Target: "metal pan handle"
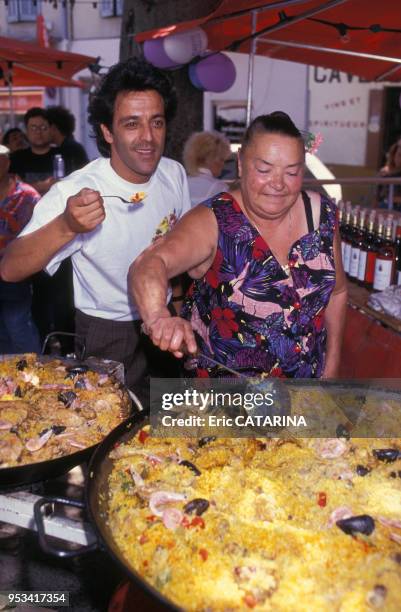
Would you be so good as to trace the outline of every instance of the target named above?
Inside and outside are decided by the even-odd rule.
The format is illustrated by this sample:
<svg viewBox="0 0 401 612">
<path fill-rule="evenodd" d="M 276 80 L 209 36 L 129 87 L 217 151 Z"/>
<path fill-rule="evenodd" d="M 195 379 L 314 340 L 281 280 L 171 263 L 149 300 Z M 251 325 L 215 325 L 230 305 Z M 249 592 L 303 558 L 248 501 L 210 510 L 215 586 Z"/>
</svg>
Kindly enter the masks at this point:
<svg viewBox="0 0 401 612">
<path fill-rule="evenodd" d="M 46 347 L 49 340 L 52 336 L 72 336 L 76 338 L 79 338 L 81 342 L 81 346 L 79 348 L 79 352 L 77 355 L 77 359 L 81 361 L 85 360 L 86 352 L 86 346 L 85 337 L 75 333 L 69 332 L 64 332 L 54 331 L 48 334 L 47 334 L 44 340 L 42 347 L 42 354 L 45 354 Z"/>
<path fill-rule="evenodd" d="M 42 509 L 43 506 L 56 503 L 83 509 L 85 509 L 85 503 L 80 501 L 61 497 L 52 497 L 50 496 L 42 498 L 35 502 L 34 507 L 34 518 L 36 527 L 38 534 L 39 543 L 43 551 L 48 554 L 61 558 L 71 558 L 92 552 L 98 549 L 99 545 L 97 541 L 86 546 L 82 546 L 76 550 L 72 550 L 64 549 L 60 546 L 55 546 L 49 543 L 48 536 L 45 531 L 44 516 Z"/>
</svg>

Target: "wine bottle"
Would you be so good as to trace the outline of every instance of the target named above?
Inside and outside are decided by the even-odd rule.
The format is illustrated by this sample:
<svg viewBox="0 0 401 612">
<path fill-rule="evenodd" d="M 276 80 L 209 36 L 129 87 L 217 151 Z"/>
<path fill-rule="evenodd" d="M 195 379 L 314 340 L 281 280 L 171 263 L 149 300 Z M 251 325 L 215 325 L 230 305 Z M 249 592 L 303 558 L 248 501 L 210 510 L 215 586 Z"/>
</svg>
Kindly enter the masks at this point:
<svg viewBox="0 0 401 612">
<path fill-rule="evenodd" d="M 373 283 L 374 268 L 376 255 L 376 251 L 374 242 L 375 238 L 374 228 L 375 224 L 375 210 L 372 210 L 369 215 L 367 223 L 367 227 L 363 236 L 359 254 L 358 273 L 357 277 L 358 279 L 358 283 L 362 286 L 371 287 Z M 367 274 L 368 270 L 368 262 L 370 267 L 370 274 Z M 371 253 L 371 257 L 369 262 L 369 253 Z M 368 283 L 370 278 L 370 284 Z M 368 278 L 364 277 L 368 276 Z"/>
<path fill-rule="evenodd" d="M 356 206 L 352 209 L 351 207 L 351 221 L 348 225 L 347 231 L 344 240 L 345 244 L 344 251 L 344 260 L 343 258 L 344 269 L 347 275 L 349 275 L 350 269 L 351 259 L 351 255 L 353 243 L 354 236 L 357 229 L 358 218 L 359 206 Z"/>
<path fill-rule="evenodd" d="M 377 253 L 375 265 L 375 269 L 373 286 L 373 290 L 378 291 L 382 291 L 391 285 L 393 277 L 395 254 L 395 246 L 392 237 L 392 218 L 387 218 L 385 226 L 385 238 Z"/>
<path fill-rule="evenodd" d="M 365 234 L 365 218 L 366 212 L 363 208 L 360 211 L 358 224 L 353 236 L 351 250 L 351 254 L 349 270 L 349 275 L 352 280 L 356 280 L 358 276 L 358 272 L 360 253 L 361 248 L 363 243 L 363 239 Z"/>
</svg>

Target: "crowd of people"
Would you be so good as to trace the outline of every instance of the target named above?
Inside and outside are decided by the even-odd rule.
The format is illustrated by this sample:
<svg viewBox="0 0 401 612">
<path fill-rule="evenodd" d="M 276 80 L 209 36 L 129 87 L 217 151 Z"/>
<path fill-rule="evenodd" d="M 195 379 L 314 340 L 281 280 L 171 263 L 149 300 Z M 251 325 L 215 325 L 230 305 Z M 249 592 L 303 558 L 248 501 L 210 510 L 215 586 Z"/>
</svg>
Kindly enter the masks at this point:
<svg viewBox="0 0 401 612">
<path fill-rule="evenodd" d="M 77 343 L 85 342 L 87 354 L 124 363 L 127 385 L 135 391 L 160 359 L 161 349 L 181 359 L 188 352 L 194 376 L 215 376 L 216 368 L 197 354 L 198 349 L 224 365 L 246 372 L 265 372 L 272 376 L 301 377 L 333 377 L 337 373 L 346 305 L 346 293 L 334 204 L 317 194 L 302 191 L 305 151 L 302 135 L 286 114 L 278 112 L 256 118 L 246 132 L 239 158 L 240 185 L 232 190 L 218 178 L 231 150 L 225 137 L 209 132 L 193 134 L 182 153 L 188 177 L 182 164 L 163 156 L 168 124 L 175 114 L 177 99 L 169 76 L 144 61 L 132 58 L 113 66 L 103 78 L 89 105 L 88 115 L 101 157 L 89 162 L 82 147 L 73 140 L 74 123 L 68 110 L 60 108 L 32 109 L 25 116 L 26 134 L 6 133 L 4 172 L 0 178 L 2 212 L 12 190 L 27 190 L 31 201 L 18 226 L 3 212 L 2 229 L 7 225 L 10 238 L 1 251 L 0 270 L 3 284 L 29 287 L 29 279 L 40 273 L 54 279 L 64 262 L 71 260 Z M 60 181 L 53 175 L 53 157 L 62 154 L 67 176 Z M 184 297 L 182 279 L 185 272 L 192 281 Z M 185 296 L 183 309 L 176 308 Z"/>
<path fill-rule="evenodd" d="M 55 176 L 55 155 L 62 156 L 64 170 L 63 174 L 68 175 L 87 164 L 89 160 L 83 146 L 74 140 L 75 117 L 69 110 L 61 106 L 52 106 L 45 109 L 37 107 L 29 109 L 24 116 L 25 132 L 18 128 L 11 128 L 3 136 L 3 156 L 7 157 L 7 174 L 11 177 L 17 177 L 24 189 L 29 186 L 31 192 L 35 194 L 35 203 L 48 192 L 50 188 L 60 177 Z M 26 350 L 37 351 L 47 334 L 57 330 L 72 333 L 74 329 L 72 273 L 70 261 L 66 261 L 53 278 L 41 270 L 23 283 L 24 289 L 18 284 L 19 290 L 29 291 L 29 301 L 32 305 L 33 322 L 26 308 L 26 317 L 19 319 L 22 333 L 24 329 L 27 340 L 24 344 Z M 29 220 L 33 209 L 31 205 L 30 215 L 21 215 L 24 205 L 20 202 L 13 206 L 11 216 L 16 219 L 24 218 L 24 223 L 10 221 L 10 211 L 5 218 L 5 211 L 10 209 L 10 191 L 2 201 L 0 213 L 2 220 L 1 235 L 16 237 Z M 39 337 L 41 341 L 40 345 L 36 342 L 29 342 L 31 325 L 35 328 L 35 338 Z M 2 347 L 4 352 L 16 352 L 14 343 L 10 342 Z M 70 340 L 62 338 L 63 348 L 72 350 L 73 344 Z M 57 349 L 61 347 L 58 339 L 52 338 L 50 344 Z M 3 283 L 3 292 L 11 290 L 10 286 Z M 7 327 L 3 319 L 2 330 L 5 334 Z"/>
</svg>

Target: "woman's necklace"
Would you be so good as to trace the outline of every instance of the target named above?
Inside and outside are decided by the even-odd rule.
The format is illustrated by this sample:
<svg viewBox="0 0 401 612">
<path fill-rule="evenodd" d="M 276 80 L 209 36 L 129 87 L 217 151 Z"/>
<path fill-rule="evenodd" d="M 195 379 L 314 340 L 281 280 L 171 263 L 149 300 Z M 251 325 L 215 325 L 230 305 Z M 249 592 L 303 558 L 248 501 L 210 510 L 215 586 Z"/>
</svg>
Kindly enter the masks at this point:
<svg viewBox="0 0 401 612">
<path fill-rule="evenodd" d="M 287 264 L 281 264 L 278 258 L 275 253 L 272 249 L 270 245 L 269 244 L 269 248 L 271 252 L 282 269 L 287 276 L 291 275 L 290 274 L 290 266 L 288 261 L 287 259 Z M 292 212 L 290 208 L 288 215 L 289 213 L 289 219 L 288 236 L 291 237 L 292 235 Z M 263 236 L 256 222 L 252 221 L 253 224 L 257 230 L 259 234 L 263 237 Z"/>
</svg>

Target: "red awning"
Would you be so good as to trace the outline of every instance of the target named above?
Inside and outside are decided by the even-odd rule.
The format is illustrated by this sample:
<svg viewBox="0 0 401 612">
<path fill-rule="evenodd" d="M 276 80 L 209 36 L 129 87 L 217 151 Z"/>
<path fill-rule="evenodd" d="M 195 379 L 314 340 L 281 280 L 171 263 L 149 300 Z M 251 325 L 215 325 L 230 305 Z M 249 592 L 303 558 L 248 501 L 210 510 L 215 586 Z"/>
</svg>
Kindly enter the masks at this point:
<svg viewBox="0 0 401 612">
<path fill-rule="evenodd" d="M 72 79 L 73 75 L 96 61 L 93 57 L 62 51 L 53 48 L 40 46 L 15 39 L 0 37 L 0 86 L 8 84 L 9 75 L 11 75 L 11 85 L 16 86 L 41 86 L 45 87 L 72 86 L 81 86 L 80 82 Z"/>
<path fill-rule="evenodd" d="M 135 37 L 138 42 L 201 26 L 208 34 L 208 48 L 213 51 L 232 50 L 248 53 L 251 49 L 251 41 L 248 37 L 252 34 L 252 10 L 256 10 L 256 32 L 263 32 L 257 39 L 256 53 L 268 57 L 335 69 L 358 75 L 370 80 L 401 81 L 401 11 L 399 2 L 395 0 L 328 0 L 324 2 L 315 0 L 269 0 L 222 0 L 217 9 L 204 18 L 177 24 L 167 24 L 162 28 L 141 33 Z M 382 31 L 387 28 L 394 31 Z"/>
</svg>

